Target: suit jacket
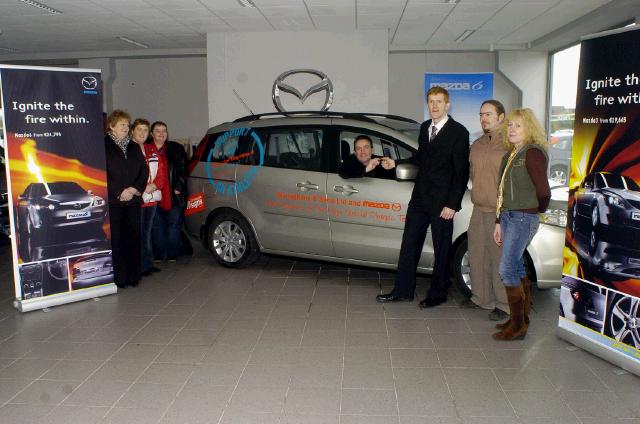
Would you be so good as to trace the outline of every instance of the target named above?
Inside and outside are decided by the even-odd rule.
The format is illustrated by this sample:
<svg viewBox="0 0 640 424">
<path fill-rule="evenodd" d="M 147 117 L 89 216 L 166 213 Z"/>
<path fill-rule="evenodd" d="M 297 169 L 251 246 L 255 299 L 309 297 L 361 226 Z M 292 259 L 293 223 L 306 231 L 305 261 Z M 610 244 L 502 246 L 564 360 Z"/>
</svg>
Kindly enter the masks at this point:
<svg viewBox="0 0 640 424">
<path fill-rule="evenodd" d="M 147 164 L 140 148 L 134 141 L 130 141 L 127 147 L 127 153 L 126 158 L 120 147 L 113 142 L 108 134 L 105 139 L 107 180 L 109 207 L 139 206 L 141 203 L 141 196 L 134 196 L 129 202 L 121 202 L 118 197 L 126 187 L 135 187 L 141 194 L 144 190 L 147 183 L 149 172 Z"/>
<path fill-rule="evenodd" d="M 438 133 L 433 141 L 429 143 L 429 129 L 431 125 L 431 119 L 422 123 L 419 135 L 419 146 L 417 154 L 412 158 L 400 162 L 410 162 L 419 166 L 419 170 L 410 202 L 410 206 L 424 210 L 434 216 L 438 216 L 445 206 L 458 212 L 461 208 L 461 202 L 466 189 L 469 176 L 469 131 L 450 116 L 448 120 Z"/>
</svg>

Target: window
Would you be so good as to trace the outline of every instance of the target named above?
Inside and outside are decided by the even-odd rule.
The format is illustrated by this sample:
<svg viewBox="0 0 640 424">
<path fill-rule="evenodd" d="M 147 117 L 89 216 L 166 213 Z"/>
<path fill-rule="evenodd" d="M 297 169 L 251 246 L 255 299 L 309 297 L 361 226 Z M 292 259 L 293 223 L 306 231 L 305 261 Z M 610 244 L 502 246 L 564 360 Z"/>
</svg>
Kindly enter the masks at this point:
<svg viewBox="0 0 640 424">
<path fill-rule="evenodd" d="M 322 166 L 321 155 L 323 142 L 324 130 L 320 128 L 298 127 L 288 127 L 284 128 L 272 128 L 255 130 L 258 136 L 264 145 L 265 155 L 264 162 L 264 166 L 292 169 L 296 169 L 312 171 L 322 171 Z M 252 151 L 256 152 L 259 150 L 253 141 Z"/>
<path fill-rule="evenodd" d="M 219 133 L 209 135 L 206 146 L 200 158 L 200 161 L 205 162 L 236 162 L 241 136 L 239 135 L 233 135 L 229 132 Z"/>
<path fill-rule="evenodd" d="M 353 142 L 358 135 L 366 135 L 371 138 L 373 145 L 373 156 L 389 157 L 394 160 L 401 159 L 406 159 L 412 157 L 415 153 L 395 140 L 387 139 L 383 136 L 355 129 L 347 129 L 340 132 L 341 148 L 341 159 L 344 160 L 353 152 Z"/>
</svg>

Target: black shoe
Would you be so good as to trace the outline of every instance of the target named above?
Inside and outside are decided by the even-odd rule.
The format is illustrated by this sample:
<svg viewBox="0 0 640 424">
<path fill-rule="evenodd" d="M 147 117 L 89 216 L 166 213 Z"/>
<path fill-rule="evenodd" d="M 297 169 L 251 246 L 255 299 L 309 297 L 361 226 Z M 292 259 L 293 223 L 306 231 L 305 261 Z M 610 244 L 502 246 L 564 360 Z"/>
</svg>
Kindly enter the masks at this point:
<svg viewBox="0 0 640 424">
<path fill-rule="evenodd" d="M 153 273 L 160 272 L 161 270 L 161 269 L 154 266 L 153 265 L 150 269 L 150 272 Z"/>
<path fill-rule="evenodd" d="M 115 283 L 117 287 L 121 289 L 124 289 L 128 286 L 125 284 L 121 284 Z"/>
<path fill-rule="evenodd" d="M 147 270 L 141 273 L 141 276 L 144 277 L 150 276 L 152 274 L 152 270 L 150 269 L 148 270 Z"/>
<path fill-rule="evenodd" d="M 413 301 L 413 297 L 399 297 L 392 293 L 388 293 L 386 294 L 381 294 L 376 297 L 377 302 L 385 303 L 386 302 L 409 302 Z"/>
<path fill-rule="evenodd" d="M 447 301 L 447 297 L 446 296 L 442 297 L 431 297 L 427 296 L 427 298 L 426 298 L 419 303 L 419 309 L 434 307 L 446 302 Z"/>
<path fill-rule="evenodd" d="M 139 284 L 139 280 L 137 280 L 129 282 L 129 285 L 132 287 L 137 287 Z"/>
<path fill-rule="evenodd" d="M 167 259 L 168 262 L 175 262 L 177 261 L 177 257 L 173 256 L 169 257 Z"/>
</svg>

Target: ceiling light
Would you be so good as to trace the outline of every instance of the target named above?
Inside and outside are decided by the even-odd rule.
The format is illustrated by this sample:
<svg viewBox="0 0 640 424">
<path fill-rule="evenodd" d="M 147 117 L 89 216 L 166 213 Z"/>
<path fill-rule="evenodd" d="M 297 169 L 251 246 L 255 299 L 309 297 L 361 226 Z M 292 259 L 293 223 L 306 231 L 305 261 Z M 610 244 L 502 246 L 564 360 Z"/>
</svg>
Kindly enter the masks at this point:
<svg viewBox="0 0 640 424">
<path fill-rule="evenodd" d="M 455 40 L 456 43 L 461 43 L 465 40 L 475 32 L 475 30 L 468 30 L 470 29 L 466 30 L 457 38 Z"/>
<path fill-rule="evenodd" d="M 247 8 L 254 8 L 256 7 L 252 0 L 237 0 L 237 1 L 240 5 L 241 6 Z"/>
<path fill-rule="evenodd" d="M 18 0 L 26 4 L 40 9 L 52 14 L 62 14 L 62 12 L 44 4 L 38 2 L 34 0 Z"/>
<path fill-rule="evenodd" d="M 19 50 L 15 49 L 6 47 L 0 47 L 0 51 L 12 52 L 16 52 Z"/>
<path fill-rule="evenodd" d="M 128 43 L 131 44 L 135 45 L 142 48 L 149 48 L 149 46 L 145 44 L 134 40 L 124 36 L 117 36 L 116 38 Z"/>
</svg>

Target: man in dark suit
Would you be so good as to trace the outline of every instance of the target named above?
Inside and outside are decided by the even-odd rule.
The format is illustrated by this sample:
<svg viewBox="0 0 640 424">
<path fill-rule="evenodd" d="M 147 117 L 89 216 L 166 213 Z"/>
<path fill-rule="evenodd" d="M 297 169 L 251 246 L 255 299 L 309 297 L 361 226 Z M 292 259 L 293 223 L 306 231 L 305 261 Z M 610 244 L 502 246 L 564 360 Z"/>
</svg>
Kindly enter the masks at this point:
<svg viewBox="0 0 640 424">
<path fill-rule="evenodd" d="M 431 226 L 434 251 L 434 262 L 431 284 L 425 299 L 418 304 L 422 308 L 433 307 L 446 302 L 449 283 L 449 258 L 452 240 L 454 215 L 461 207 L 461 201 L 466 189 L 469 176 L 469 133 L 463 125 L 453 120 L 447 113 L 450 107 L 448 91 L 441 87 L 432 87 L 427 94 L 428 109 L 431 119 L 421 125 L 419 137 L 419 148 L 416 156 L 408 160 L 398 162 L 410 162 L 420 166 L 407 212 L 394 289 L 390 293 L 378 295 L 376 300 L 384 302 L 413 301 L 416 284 L 416 270 L 429 226 Z M 390 159 L 383 163 L 384 168 L 392 169 L 397 164 Z"/>
</svg>

